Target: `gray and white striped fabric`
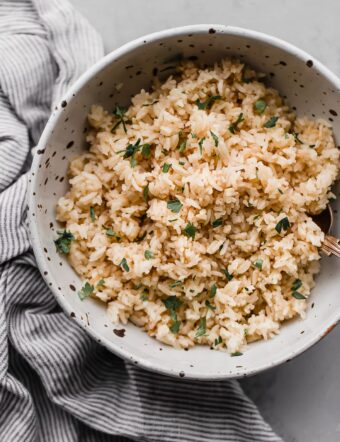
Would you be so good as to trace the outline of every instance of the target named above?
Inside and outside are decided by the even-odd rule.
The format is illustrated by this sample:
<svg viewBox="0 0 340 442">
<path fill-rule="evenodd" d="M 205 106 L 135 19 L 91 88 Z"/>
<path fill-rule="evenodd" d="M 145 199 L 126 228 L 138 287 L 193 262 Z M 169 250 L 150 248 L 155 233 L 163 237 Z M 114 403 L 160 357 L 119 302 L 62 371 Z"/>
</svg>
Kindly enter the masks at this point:
<svg viewBox="0 0 340 442">
<path fill-rule="evenodd" d="M 116 357 L 96 343 L 60 311 L 53 296 L 39 274 L 29 241 L 26 217 L 26 202 L 27 172 L 31 159 L 31 150 L 36 144 L 54 103 L 71 83 L 90 65 L 103 55 L 102 43 L 97 34 L 82 17 L 77 14 L 66 0 L 13 0 L 0 2 L 0 346 L 0 440 L 5 442 L 56 441 L 125 441 L 132 440 L 155 441 L 281 441 L 263 420 L 254 404 L 245 395 L 236 381 L 205 383 L 169 378 L 143 371 Z"/>
</svg>

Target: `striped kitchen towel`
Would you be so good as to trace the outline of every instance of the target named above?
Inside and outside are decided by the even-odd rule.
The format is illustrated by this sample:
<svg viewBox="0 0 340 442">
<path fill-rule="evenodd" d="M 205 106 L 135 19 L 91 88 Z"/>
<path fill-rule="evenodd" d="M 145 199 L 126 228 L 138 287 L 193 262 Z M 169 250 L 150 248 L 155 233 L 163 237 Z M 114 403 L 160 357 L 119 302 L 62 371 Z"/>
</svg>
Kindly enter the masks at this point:
<svg viewBox="0 0 340 442">
<path fill-rule="evenodd" d="M 27 172 L 30 164 L 32 148 L 36 145 L 54 103 L 71 83 L 89 66 L 103 55 L 102 42 L 97 34 L 66 0 L 14 0 L 0 2 L 0 261 L 0 440 L 5 442 L 122 441 L 136 440 L 160 442 L 165 441 L 281 441 L 263 420 L 254 404 L 247 398 L 236 381 L 204 383 L 170 378 L 140 370 L 110 353 L 91 339 L 86 333 L 60 311 L 52 294 L 40 275 L 29 243 L 26 204 Z"/>
</svg>

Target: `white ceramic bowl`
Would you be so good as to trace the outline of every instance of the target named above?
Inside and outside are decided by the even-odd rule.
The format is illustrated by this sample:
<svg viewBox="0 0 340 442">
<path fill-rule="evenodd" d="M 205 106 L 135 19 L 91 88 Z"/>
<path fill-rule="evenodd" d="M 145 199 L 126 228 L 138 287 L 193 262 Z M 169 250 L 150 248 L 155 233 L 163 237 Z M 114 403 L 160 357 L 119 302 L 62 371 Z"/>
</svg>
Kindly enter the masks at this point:
<svg viewBox="0 0 340 442">
<path fill-rule="evenodd" d="M 115 103 L 128 106 L 131 95 L 148 86 L 156 74 L 163 78 L 170 74 L 175 63 L 180 57 L 197 59 L 201 63 L 210 63 L 223 57 L 234 55 L 260 71 L 267 73 L 271 85 L 279 90 L 299 113 L 334 120 L 335 137 L 340 141 L 340 90 L 340 80 L 320 63 L 306 53 L 287 43 L 267 35 L 243 29 L 218 25 L 197 25 L 158 32 L 138 39 L 125 45 L 106 56 L 85 73 L 70 89 L 51 116 L 41 138 L 32 166 L 29 193 L 29 216 L 33 247 L 41 273 L 67 315 L 77 322 L 99 342 L 118 355 L 148 369 L 170 375 L 208 380 L 246 376 L 287 361 L 313 345 L 338 322 L 340 315 L 340 301 L 339 284 L 340 259 L 322 258 L 322 269 L 310 299 L 306 320 L 297 319 L 284 324 L 279 335 L 273 339 L 251 344 L 241 357 L 231 357 L 224 352 L 212 351 L 206 346 L 197 346 L 189 351 L 177 350 L 160 343 L 132 324 L 116 326 L 109 323 L 103 304 L 91 299 L 80 301 L 76 293 L 83 283 L 64 258 L 57 253 L 53 242 L 58 225 L 55 219 L 55 206 L 57 201 L 67 190 L 66 174 L 69 160 L 85 149 L 86 117 L 91 105 L 96 102 L 108 109 L 113 109 Z M 115 86 L 121 82 L 125 84 L 119 92 Z M 339 228 L 335 232 L 340 236 Z M 116 331 L 125 329 L 125 333 Z"/>
</svg>

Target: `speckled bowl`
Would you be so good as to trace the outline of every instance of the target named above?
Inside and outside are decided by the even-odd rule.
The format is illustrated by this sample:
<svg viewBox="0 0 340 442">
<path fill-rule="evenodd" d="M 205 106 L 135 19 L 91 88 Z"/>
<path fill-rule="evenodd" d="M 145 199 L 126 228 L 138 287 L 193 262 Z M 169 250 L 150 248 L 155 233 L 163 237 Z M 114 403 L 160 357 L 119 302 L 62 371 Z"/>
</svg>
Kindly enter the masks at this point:
<svg viewBox="0 0 340 442">
<path fill-rule="evenodd" d="M 289 44 L 267 35 L 243 29 L 218 25 L 196 25 L 158 32 L 138 39 L 110 53 L 91 68 L 74 84 L 53 112 L 43 133 L 32 166 L 28 198 L 30 227 L 33 247 L 41 273 L 67 315 L 73 320 L 78 322 L 92 337 L 118 355 L 142 367 L 169 375 L 207 380 L 245 376 L 253 374 L 291 359 L 318 341 L 334 327 L 340 316 L 340 295 L 339 290 L 340 260 L 324 257 L 322 261 L 322 269 L 310 299 L 306 320 L 297 319 L 284 324 L 280 334 L 272 340 L 252 343 L 241 357 L 231 357 L 225 352 L 211 351 L 209 347 L 197 346 L 189 351 L 177 350 L 161 344 L 130 323 L 126 326 L 109 324 L 104 305 L 92 299 L 81 301 L 76 294 L 83 283 L 65 259 L 56 252 L 53 241 L 59 226 L 55 218 L 55 206 L 58 198 L 66 192 L 68 186 L 66 176 L 69 160 L 85 150 L 86 117 L 92 103 L 98 103 L 111 110 L 116 102 L 128 106 L 131 95 L 143 88 L 148 88 L 153 78 L 158 74 L 162 79 L 170 74 L 176 61 L 181 57 L 197 60 L 202 63 L 210 63 L 223 57 L 234 55 L 257 69 L 268 74 L 269 83 L 287 97 L 292 106 L 300 114 L 325 118 L 333 122 L 336 138 L 340 141 L 340 80 L 311 56 Z M 122 82 L 125 86 L 117 92 L 116 85 Z M 334 233 L 340 235 L 337 225 Z"/>
</svg>

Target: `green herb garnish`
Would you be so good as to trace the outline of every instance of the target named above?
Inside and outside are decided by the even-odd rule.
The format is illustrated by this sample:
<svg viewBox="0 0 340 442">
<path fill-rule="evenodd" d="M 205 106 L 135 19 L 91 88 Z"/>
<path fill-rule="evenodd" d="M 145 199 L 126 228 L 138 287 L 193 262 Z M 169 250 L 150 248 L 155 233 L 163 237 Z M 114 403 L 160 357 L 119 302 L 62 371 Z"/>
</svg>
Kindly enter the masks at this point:
<svg viewBox="0 0 340 442">
<path fill-rule="evenodd" d="M 292 296 L 296 299 L 300 300 L 304 299 L 308 299 L 306 297 L 297 291 L 293 291 L 295 292 L 292 292 Z"/>
<path fill-rule="evenodd" d="M 244 121 L 243 113 L 240 113 L 236 121 L 229 126 L 229 131 L 233 134 L 235 134 L 237 127 L 242 121 Z"/>
<path fill-rule="evenodd" d="M 206 300 L 205 303 L 206 307 L 211 310 L 213 311 L 216 310 L 216 306 L 214 306 L 208 301 L 210 300 Z"/>
<path fill-rule="evenodd" d="M 197 135 L 198 134 L 192 133 L 191 134 L 191 135 L 193 139 L 197 139 L 198 138 Z"/>
<path fill-rule="evenodd" d="M 179 286 L 183 283 L 182 282 L 181 280 L 176 280 L 174 283 L 170 284 L 170 288 L 174 288 Z"/>
<path fill-rule="evenodd" d="M 112 134 L 116 128 L 121 124 L 123 125 L 124 132 L 127 133 L 126 124 L 126 122 L 128 121 L 124 120 L 125 113 L 128 111 L 126 109 L 117 105 L 116 105 L 115 109 L 113 112 L 113 113 L 117 118 L 118 120 L 111 130 Z"/>
<path fill-rule="evenodd" d="M 154 257 L 153 253 L 149 250 L 145 250 L 144 255 L 147 260 L 150 260 L 154 258 Z"/>
<path fill-rule="evenodd" d="M 146 143 L 142 145 L 142 155 L 145 159 L 149 159 L 150 158 L 151 150 L 151 145 L 148 143 Z"/>
<path fill-rule="evenodd" d="M 295 279 L 292 285 L 292 291 L 295 291 L 299 289 L 302 285 L 302 281 L 299 279 Z"/>
<path fill-rule="evenodd" d="M 219 141 L 219 139 L 217 135 L 210 130 L 210 133 L 214 141 L 215 145 L 215 147 L 218 147 Z"/>
<path fill-rule="evenodd" d="M 140 296 L 140 299 L 143 301 L 147 301 L 149 296 L 148 291 L 146 290 L 144 290 Z"/>
<path fill-rule="evenodd" d="M 200 153 L 202 156 L 203 150 L 203 144 L 205 140 L 205 136 L 204 138 L 200 139 L 199 144 L 198 142 L 199 146 Z"/>
<path fill-rule="evenodd" d="M 200 101 L 198 98 L 195 102 L 195 103 L 201 111 L 202 110 L 203 110 L 211 108 L 211 107 L 215 101 L 220 100 L 222 97 L 220 95 L 217 95 L 213 96 L 209 96 L 206 100 L 205 102 L 200 102 Z"/>
<path fill-rule="evenodd" d="M 169 163 L 164 163 L 162 168 L 162 172 L 164 173 L 168 173 L 168 172 L 172 165 Z"/>
<path fill-rule="evenodd" d="M 275 116 L 271 117 L 264 125 L 265 128 L 271 128 L 275 127 L 277 120 L 278 122 L 279 117 Z"/>
<path fill-rule="evenodd" d="M 175 199 L 167 201 L 167 208 L 173 212 L 174 213 L 179 213 L 183 205 L 176 197 Z"/>
<path fill-rule="evenodd" d="M 105 285 L 105 279 L 101 279 L 97 282 L 97 286 L 100 287 Z"/>
<path fill-rule="evenodd" d="M 145 187 L 144 185 L 143 192 L 143 198 L 145 202 L 147 202 L 149 198 L 149 185 L 148 183 Z"/>
<path fill-rule="evenodd" d="M 301 144 L 303 144 L 303 143 L 299 138 L 299 134 L 293 131 L 291 132 L 294 137 L 295 141 Z"/>
<path fill-rule="evenodd" d="M 183 233 L 188 237 L 192 237 L 190 238 L 195 239 L 196 229 L 194 225 L 190 222 L 189 222 L 183 230 Z"/>
<path fill-rule="evenodd" d="M 283 191 L 279 188 L 278 187 L 278 192 L 281 194 L 283 194 Z"/>
<path fill-rule="evenodd" d="M 94 290 L 94 286 L 86 282 L 84 286 L 82 288 L 78 293 L 80 300 L 83 300 L 88 297 L 92 294 Z"/>
<path fill-rule="evenodd" d="M 254 106 L 255 111 L 259 114 L 262 114 L 265 110 L 267 106 L 266 102 L 262 99 L 258 99 L 260 100 L 257 100 Z"/>
<path fill-rule="evenodd" d="M 76 239 L 70 231 L 65 230 L 63 231 L 58 231 L 59 238 L 53 242 L 56 244 L 56 249 L 59 253 L 64 254 L 68 254 L 70 251 L 71 240 L 72 241 Z"/>
<path fill-rule="evenodd" d="M 94 222 L 96 217 L 94 208 L 92 207 L 90 207 L 90 216 L 92 221 Z"/>
<path fill-rule="evenodd" d="M 243 354 L 243 353 L 236 351 L 238 352 L 231 353 L 231 357 L 233 357 L 242 356 Z"/>
<path fill-rule="evenodd" d="M 275 229 L 279 234 L 283 230 L 287 231 L 290 227 L 290 223 L 288 218 L 286 216 L 279 221 L 275 227 Z"/>
<path fill-rule="evenodd" d="M 108 228 L 106 231 L 106 235 L 110 237 L 116 238 L 118 240 L 122 239 L 117 235 L 117 234 L 112 228 Z"/>
<path fill-rule="evenodd" d="M 119 264 L 119 266 L 127 272 L 129 272 L 130 269 L 127 263 L 127 262 L 126 258 L 123 258 Z"/>
<path fill-rule="evenodd" d="M 223 220 L 224 219 L 220 218 L 215 220 L 212 222 L 212 227 L 215 228 L 221 226 L 223 224 Z"/>
<path fill-rule="evenodd" d="M 204 336 L 206 333 L 206 318 L 200 318 L 199 323 L 199 325 L 195 336 L 196 338 L 199 337 Z"/>
<path fill-rule="evenodd" d="M 182 131 L 181 130 L 178 134 L 179 139 L 178 143 L 177 148 L 181 154 L 182 153 L 185 151 L 187 143 L 187 138 L 184 136 Z"/>
<path fill-rule="evenodd" d="M 209 296 L 210 298 L 214 298 L 216 294 L 217 290 L 217 288 L 216 284 L 213 284 L 210 289 L 210 293 Z"/>
<path fill-rule="evenodd" d="M 221 270 L 224 274 L 229 282 L 230 281 L 233 279 L 233 275 L 229 273 L 228 269 L 226 267 L 225 269 L 221 269 Z"/>
<path fill-rule="evenodd" d="M 178 321 L 177 314 L 177 310 L 183 302 L 181 300 L 177 298 L 178 297 L 174 295 L 169 297 L 163 301 L 166 307 L 170 314 L 170 316 L 173 322 L 172 326 L 170 328 L 171 332 L 175 334 L 178 333 L 180 325 L 180 321 Z"/>
<path fill-rule="evenodd" d="M 263 261 L 262 259 L 258 259 L 254 262 L 254 266 L 260 270 L 262 270 Z"/>
<path fill-rule="evenodd" d="M 222 343 L 222 339 L 219 335 L 218 339 L 217 337 L 214 342 L 214 346 L 216 346 Z"/>
</svg>

